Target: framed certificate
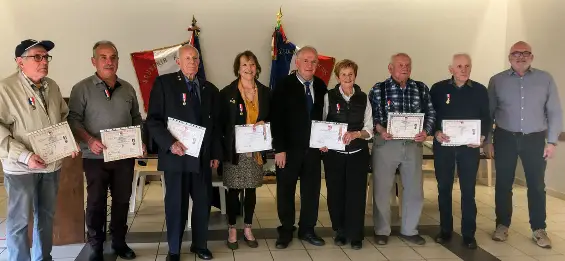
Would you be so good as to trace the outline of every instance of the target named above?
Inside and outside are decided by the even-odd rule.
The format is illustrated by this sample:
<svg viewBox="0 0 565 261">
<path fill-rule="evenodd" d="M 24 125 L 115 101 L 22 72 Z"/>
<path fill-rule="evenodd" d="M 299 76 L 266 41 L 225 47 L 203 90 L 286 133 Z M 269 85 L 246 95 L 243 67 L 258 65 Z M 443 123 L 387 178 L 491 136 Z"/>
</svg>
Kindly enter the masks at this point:
<svg viewBox="0 0 565 261">
<path fill-rule="evenodd" d="M 442 132 L 449 137 L 449 142 L 442 143 L 442 146 L 459 146 L 472 144 L 481 145 L 481 120 L 442 120 Z"/>
<path fill-rule="evenodd" d="M 326 147 L 333 150 L 345 150 L 345 145 L 342 138 L 347 131 L 348 124 L 342 123 L 338 123 L 322 121 L 312 121 L 311 129 L 310 142 L 310 148 L 319 148 Z"/>
<path fill-rule="evenodd" d="M 236 153 L 244 153 L 264 151 L 272 149 L 272 140 L 270 124 L 266 123 L 267 124 L 256 126 L 254 130 L 253 124 L 243 125 L 235 125 L 235 139 Z"/>
<path fill-rule="evenodd" d="M 63 122 L 58 124 L 29 133 L 28 136 L 30 140 L 32 148 L 35 154 L 39 155 L 44 161 L 47 164 L 53 163 L 66 157 L 72 155 L 73 152 L 78 152 L 79 150 L 70 128 L 67 122 Z"/>
<path fill-rule="evenodd" d="M 105 162 L 109 162 L 124 159 L 137 157 L 143 155 L 143 151 L 140 126 L 133 126 L 131 127 L 117 128 L 101 130 L 101 140 L 106 148 L 103 152 Z"/>
<path fill-rule="evenodd" d="M 168 117 L 167 128 L 174 138 L 181 142 L 187 149 L 184 154 L 198 158 L 200 154 L 200 151 L 205 134 L 206 128 L 176 119 Z"/>
<path fill-rule="evenodd" d="M 391 134 L 393 139 L 404 139 L 413 140 L 417 134 L 423 130 L 424 117 L 424 113 L 389 113 L 388 116 L 387 128 L 387 132 Z"/>
</svg>

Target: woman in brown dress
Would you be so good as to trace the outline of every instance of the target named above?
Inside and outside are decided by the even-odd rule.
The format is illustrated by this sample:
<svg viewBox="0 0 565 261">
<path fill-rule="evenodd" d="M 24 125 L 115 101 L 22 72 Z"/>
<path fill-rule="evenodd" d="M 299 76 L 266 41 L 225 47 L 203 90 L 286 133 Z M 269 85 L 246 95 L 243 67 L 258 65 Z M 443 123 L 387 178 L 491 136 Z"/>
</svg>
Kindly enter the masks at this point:
<svg viewBox="0 0 565 261">
<path fill-rule="evenodd" d="M 260 152 L 246 153 L 242 154 L 236 153 L 235 144 L 235 125 L 251 124 L 256 126 L 262 125 L 267 121 L 269 113 L 270 89 L 257 81 L 261 68 L 255 55 L 250 51 L 246 51 L 237 55 L 234 61 L 234 73 L 237 79 L 221 90 L 220 95 L 222 125 L 224 154 L 223 167 L 223 184 L 228 188 L 227 199 L 227 208 L 229 231 L 227 243 L 228 247 L 233 250 L 238 249 L 236 222 L 239 205 L 239 194 L 244 191 L 244 199 L 242 203 L 244 207 L 244 240 L 251 248 L 255 248 L 259 245 L 253 235 L 251 228 L 256 200 L 256 188 L 261 186 L 263 182 L 263 165 L 266 160 Z"/>
</svg>

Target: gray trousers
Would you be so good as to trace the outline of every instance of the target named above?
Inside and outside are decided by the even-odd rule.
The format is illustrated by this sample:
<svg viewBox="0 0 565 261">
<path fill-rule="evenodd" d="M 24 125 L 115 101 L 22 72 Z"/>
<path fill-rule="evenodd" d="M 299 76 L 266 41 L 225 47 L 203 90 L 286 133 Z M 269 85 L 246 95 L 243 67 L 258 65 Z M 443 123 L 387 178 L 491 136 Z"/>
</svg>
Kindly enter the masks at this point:
<svg viewBox="0 0 565 261">
<path fill-rule="evenodd" d="M 403 187 L 402 202 L 402 213 L 401 234 L 408 236 L 419 234 L 417 228 L 421 214 L 424 199 L 423 190 L 422 159 L 423 148 L 421 143 L 417 143 L 413 141 L 399 140 L 384 141 L 380 136 L 375 136 L 372 150 L 373 192 L 373 216 L 375 235 L 390 235 L 391 231 L 391 214 L 390 203 L 391 191 L 394 185 L 396 168 L 399 168 Z"/>
</svg>

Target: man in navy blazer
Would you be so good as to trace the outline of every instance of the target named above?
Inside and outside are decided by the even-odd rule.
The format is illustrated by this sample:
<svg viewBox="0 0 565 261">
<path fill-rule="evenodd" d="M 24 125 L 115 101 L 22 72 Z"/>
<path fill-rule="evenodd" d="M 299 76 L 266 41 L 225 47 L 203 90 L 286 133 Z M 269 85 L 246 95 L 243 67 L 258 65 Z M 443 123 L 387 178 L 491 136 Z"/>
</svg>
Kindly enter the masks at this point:
<svg viewBox="0 0 565 261">
<path fill-rule="evenodd" d="M 219 112 L 219 90 L 211 83 L 201 78 L 196 77 L 200 62 L 198 50 L 190 45 L 184 45 L 179 49 L 176 61 L 180 68 L 178 72 L 162 75 L 156 78 L 151 92 L 147 120 L 148 131 L 158 147 L 158 170 L 164 171 L 166 191 L 165 200 L 165 211 L 167 230 L 167 237 L 169 249 L 167 261 L 180 261 L 180 249 L 184 231 L 188 217 L 189 196 L 193 199 L 192 218 L 192 243 L 190 250 L 201 259 L 208 260 L 213 259 L 212 254 L 207 248 L 208 224 L 212 191 L 211 174 L 211 168 L 217 168 L 221 157 L 220 129 L 218 128 Z M 198 158 L 185 155 L 186 145 L 177 140 L 167 129 L 168 117 L 207 128 Z"/>
</svg>

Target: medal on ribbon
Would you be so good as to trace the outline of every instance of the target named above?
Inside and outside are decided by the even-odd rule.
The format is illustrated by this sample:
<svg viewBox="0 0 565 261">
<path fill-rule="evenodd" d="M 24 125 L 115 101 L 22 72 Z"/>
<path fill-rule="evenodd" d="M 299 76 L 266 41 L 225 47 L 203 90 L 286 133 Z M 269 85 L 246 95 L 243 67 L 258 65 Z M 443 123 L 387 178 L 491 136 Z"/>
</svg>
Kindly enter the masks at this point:
<svg viewBox="0 0 565 261">
<path fill-rule="evenodd" d="M 186 93 L 182 93 L 182 98 L 183 106 L 186 106 L 186 101 L 187 97 Z"/>
<path fill-rule="evenodd" d="M 36 110 L 36 104 L 35 97 L 29 97 L 28 100 L 28 102 L 31 106 L 33 110 Z"/>
<path fill-rule="evenodd" d="M 240 104 L 239 103 L 240 115 L 243 115 L 243 106 L 244 105 Z"/>
<path fill-rule="evenodd" d="M 450 104 L 450 94 L 445 95 L 447 96 L 446 103 L 446 104 Z"/>
<path fill-rule="evenodd" d="M 109 100 L 110 100 L 110 94 L 107 88 L 106 90 L 105 88 L 104 92 L 106 96 L 106 99 Z"/>
<path fill-rule="evenodd" d="M 340 111 L 340 104 L 339 103 L 337 104 L 336 105 L 337 112 L 339 115 Z"/>
</svg>

